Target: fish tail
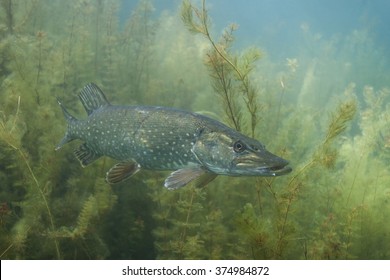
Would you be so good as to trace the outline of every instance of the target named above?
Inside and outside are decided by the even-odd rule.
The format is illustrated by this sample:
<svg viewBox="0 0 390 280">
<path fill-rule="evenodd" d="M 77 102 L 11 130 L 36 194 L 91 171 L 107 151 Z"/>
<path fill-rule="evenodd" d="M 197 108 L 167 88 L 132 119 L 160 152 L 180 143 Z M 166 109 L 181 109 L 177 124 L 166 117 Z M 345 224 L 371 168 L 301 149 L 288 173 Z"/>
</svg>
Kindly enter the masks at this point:
<svg viewBox="0 0 390 280">
<path fill-rule="evenodd" d="M 65 135 L 62 139 L 57 145 L 55 149 L 55 150 L 59 150 L 63 145 L 75 139 L 75 137 L 70 133 L 70 129 L 69 128 L 71 124 L 77 121 L 77 119 L 71 115 L 68 111 L 63 105 L 61 101 L 57 98 L 57 101 L 61 108 L 68 125 L 67 130 L 65 133 Z"/>
</svg>

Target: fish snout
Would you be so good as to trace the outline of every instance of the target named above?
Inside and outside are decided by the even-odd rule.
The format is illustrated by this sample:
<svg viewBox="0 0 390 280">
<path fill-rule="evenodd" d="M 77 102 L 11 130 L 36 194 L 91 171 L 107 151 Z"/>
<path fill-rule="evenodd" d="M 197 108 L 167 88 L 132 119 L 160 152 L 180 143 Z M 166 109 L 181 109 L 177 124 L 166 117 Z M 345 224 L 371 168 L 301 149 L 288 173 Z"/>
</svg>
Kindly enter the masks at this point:
<svg viewBox="0 0 390 280">
<path fill-rule="evenodd" d="M 236 168 L 239 169 L 242 175 L 263 176 L 278 176 L 286 174 L 292 171 L 292 168 L 287 166 L 290 162 L 265 150 L 263 150 L 256 153 L 252 153 L 242 157 L 236 159 Z"/>
</svg>

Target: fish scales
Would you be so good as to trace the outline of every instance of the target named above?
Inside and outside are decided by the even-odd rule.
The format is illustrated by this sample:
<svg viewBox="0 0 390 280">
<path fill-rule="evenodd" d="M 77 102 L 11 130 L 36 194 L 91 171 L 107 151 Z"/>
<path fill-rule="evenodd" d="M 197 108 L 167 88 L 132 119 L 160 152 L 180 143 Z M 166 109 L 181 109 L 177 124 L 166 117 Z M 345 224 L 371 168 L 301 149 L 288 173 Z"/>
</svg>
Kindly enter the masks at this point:
<svg viewBox="0 0 390 280">
<path fill-rule="evenodd" d="M 193 181 L 198 186 L 203 186 L 212 180 L 218 175 L 243 176 L 277 176 L 286 174 L 291 171 L 287 161 L 268 152 L 262 144 L 256 140 L 248 137 L 211 118 L 198 114 L 171 108 L 152 106 L 117 106 L 109 104 L 103 92 L 96 85 L 91 83 L 85 86 L 79 96 L 88 114 L 87 119 L 79 120 L 73 117 L 59 101 L 61 107 L 68 122 L 68 129 L 63 139 L 57 146 L 57 150 L 66 143 L 78 138 L 84 142 L 74 153 L 84 167 L 103 156 L 108 156 L 120 161 L 107 172 L 106 180 L 110 183 L 117 183 L 129 178 L 141 169 L 160 170 L 174 170 L 165 181 L 164 186 L 170 189 L 177 189 Z"/>
<path fill-rule="evenodd" d="M 165 170 L 168 168 L 177 168 L 184 165 L 197 163 L 196 157 L 190 151 L 196 139 L 196 130 L 202 125 L 195 115 L 182 112 L 177 110 L 157 107 L 119 106 L 109 106 L 92 113 L 86 120 L 74 122 L 70 124 L 69 129 L 72 136 L 87 142 L 89 146 L 99 154 L 109 156 L 118 160 L 126 160 L 131 158 L 135 160 L 144 168 L 158 170 Z"/>
</svg>

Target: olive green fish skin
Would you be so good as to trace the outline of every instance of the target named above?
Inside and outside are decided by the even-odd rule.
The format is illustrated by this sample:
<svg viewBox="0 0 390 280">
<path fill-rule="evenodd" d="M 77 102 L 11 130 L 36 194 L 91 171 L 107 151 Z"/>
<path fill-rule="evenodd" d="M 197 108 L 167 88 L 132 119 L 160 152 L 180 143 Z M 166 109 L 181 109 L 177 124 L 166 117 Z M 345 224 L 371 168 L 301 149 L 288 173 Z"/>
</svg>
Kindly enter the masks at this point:
<svg viewBox="0 0 390 280">
<path fill-rule="evenodd" d="M 97 154 L 109 156 L 120 161 L 132 159 L 139 163 L 144 169 L 159 170 L 173 170 L 188 165 L 199 163 L 191 149 L 196 140 L 197 134 L 197 125 L 200 125 L 199 120 L 194 114 L 186 114 L 180 111 L 156 107 L 122 106 L 110 106 L 96 111 L 89 116 L 87 120 L 76 121 L 70 124 L 69 128 L 69 132 L 74 138 L 84 140 Z"/>
<path fill-rule="evenodd" d="M 292 169 L 287 167 L 288 161 L 274 155 L 267 151 L 261 143 L 238 132 L 217 121 L 202 115 L 171 108 L 148 106 L 116 106 L 109 104 L 102 91 L 95 84 L 89 84 L 80 92 L 80 98 L 88 114 L 86 120 L 79 120 L 70 115 L 63 105 L 59 101 L 68 123 L 68 128 L 65 136 L 55 149 L 60 148 L 66 143 L 75 139 L 79 139 L 85 142 L 74 152 L 82 165 L 86 166 L 102 156 L 109 156 L 123 163 L 109 170 L 106 178 L 108 182 L 119 182 L 130 177 L 140 169 L 161 170 L 176 170 L 165 180 L 165 186 L 170 189 L 176 189 L 201 178 L 201 183 L 206 184 L 218 175 L 243 176 L 276 176 L 289 173 Z"/>
</svg>

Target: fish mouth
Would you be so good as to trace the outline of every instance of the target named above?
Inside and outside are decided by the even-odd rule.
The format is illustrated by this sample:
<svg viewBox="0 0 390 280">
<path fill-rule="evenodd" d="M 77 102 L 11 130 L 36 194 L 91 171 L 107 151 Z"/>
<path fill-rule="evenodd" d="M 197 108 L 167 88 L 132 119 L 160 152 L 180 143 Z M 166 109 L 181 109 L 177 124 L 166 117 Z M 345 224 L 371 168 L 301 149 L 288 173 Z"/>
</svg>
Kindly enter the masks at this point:
<svg viewBox="0 0 390 280">
<path fill-rule="evenodd" d="M 271 166 L 264 167 L 264 166 L 260 167 L 250 168 L 248 164 L 241 163 L 237 164 L 237 166 L 247 170 L 248 174 L 246 175 L 261 176 L 279 176 L 287 174 L 291 172 L 292 168 L 288 166 L 287 167 L 288 163 L 287 161 L 280 164 Z M 247 172 L 242 172 L 245 173 Z"/>
<path fill-rule="evenodd" d="M 288 163 L 287 164 L 270 167 L 260 168 L 258 169 L 259 173 L 263 176 L 279 176 L 287 174 L 291 172 L 292 170 L 292 168 L 288 166 L 286 166 Z"/>
<path fill-rule="evenodd" d="M 267 153 L 266 159 L 263 155 L 263 158 L 253 157 L 242 158 L 236 161 L 236 167 L 239 168 L 241 173 L 246 173 L 246 175 L 259 176 L 270 176 L 272 177 L 284 175 L 291 172 L 292 168 L 286 165 L 290 163 L 286 160 L 277 156 Z"/>
</svg>

